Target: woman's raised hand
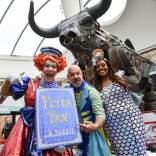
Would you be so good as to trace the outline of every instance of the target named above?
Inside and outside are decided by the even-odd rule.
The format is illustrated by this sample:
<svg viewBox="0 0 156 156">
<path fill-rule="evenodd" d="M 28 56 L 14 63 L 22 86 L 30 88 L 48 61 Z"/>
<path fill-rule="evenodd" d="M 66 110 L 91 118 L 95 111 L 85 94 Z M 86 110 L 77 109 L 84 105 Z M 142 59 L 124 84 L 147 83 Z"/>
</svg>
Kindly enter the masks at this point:
<svg viewBox="0 0 156 156">
<path fill-rule="evenodd" d="M 22 85 L 23 85 L 23 80 L 22 82 L 21 76 L 26 72 L 23 72 L 19 74 L 11 73 L 8 74 L 7 79 L 10 83 L 14 84 L 19 83 Z"/>
</svg>

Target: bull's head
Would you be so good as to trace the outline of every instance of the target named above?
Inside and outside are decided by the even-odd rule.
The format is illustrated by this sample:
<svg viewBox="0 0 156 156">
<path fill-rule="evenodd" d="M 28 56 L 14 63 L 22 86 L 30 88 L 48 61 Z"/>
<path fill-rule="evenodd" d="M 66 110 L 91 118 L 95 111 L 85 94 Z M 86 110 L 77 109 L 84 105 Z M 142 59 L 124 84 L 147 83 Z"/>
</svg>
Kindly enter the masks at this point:
<svg viewBox="0 0 156 156">
<path fill-rule="evenodd" d="M 52 38 L 59 37 L 60 42 L 63 46 L 71 51 L 81 67 L 84 66 L 83 63 L 82 59 L 78 53 L 74 50 L 85 52 L 89 58 L 91 58 L 93 49 L 100 48 L 101 41 L 94 33 L 94 31 L 95 27 L 99 24 L 95 21 L 100 17 L 107 11 L 110 6 L 111 2 L 111 0 L 101 0 L 99 3 L 92 7 L 88 8 L 85 9 L 74 16 L 70 17 L 70 18 L 60 22 L 52 28 L 48 29 L 45 29 L 40 27 L 35 23 L 34 16 L 34 8 L 33 1 L 31 1 L 29 15 L 29 23 L 34 32 L 40 36 L 47 38 Z"/>
</svg>

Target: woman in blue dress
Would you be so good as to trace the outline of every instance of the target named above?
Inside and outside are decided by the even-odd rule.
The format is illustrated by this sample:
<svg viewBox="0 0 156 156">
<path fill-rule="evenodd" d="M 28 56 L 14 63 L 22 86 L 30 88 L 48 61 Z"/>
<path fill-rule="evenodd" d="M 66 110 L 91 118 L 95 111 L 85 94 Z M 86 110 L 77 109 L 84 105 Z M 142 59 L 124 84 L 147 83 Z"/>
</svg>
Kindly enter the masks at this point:
<svg viewBox="0 0 156 156">
<path fill-rule="evenodd" d="M 104 126 L 106 131 L 107 136 L 111 144 L 115 150 L 118 156 L 124 155 L 135 156 L 146 156 L 145 132 L 145 130 L 142 116 L 138 106 L 135 105 L 132 99 L 130 92 L 130 88 L 131 86 L 127 84 L 125 80 L 119 76 L 115 74 L 115 70 L 111 67 L 111 65 L 108 60 L 107 60 L 101 56 L 103 56 L 103 51 L 99 49 L 100 50 L 96 50 L 97 54 L 93 59 L 94 64 L 94 82 L 93 82 L 96 89 L 100 92 L 102 100 L 103 100 L 104 104 L 104 109 L 106 114 L 106 118 Z M 144 72 L 143 72 L 142 76 L 145 82 L 145 84 L 147 84 L 149 72 Z M 135 84 L 135 88 L 140 88 L 139 83 L 133 83 Z M 150 71 L 150 65 L 146 63 L 147 67 L 148 67 L 147 71 Z M 141 69 L 143 70 L 145 71 L 145 69 Z"/>
</svg>

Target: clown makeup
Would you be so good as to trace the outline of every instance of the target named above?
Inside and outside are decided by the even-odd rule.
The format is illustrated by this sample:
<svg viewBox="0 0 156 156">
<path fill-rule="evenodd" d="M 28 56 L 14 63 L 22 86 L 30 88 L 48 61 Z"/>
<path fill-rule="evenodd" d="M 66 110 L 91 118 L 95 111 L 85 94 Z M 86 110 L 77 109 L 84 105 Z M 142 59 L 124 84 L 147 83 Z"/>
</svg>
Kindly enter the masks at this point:
<svg viewBox="0 0 156 156">
<path fill-rule="evenodd" d="M 50 60 L 47 60 L 45 63 L 45 64 L 42 71 L 43 75 L 43 79 L 47 82 L 49 83 L 53 82 L 54 79 L 57 74 L 57 67 L 56 63 Z"/>
<path fill-rule="evenodd" d="M 56 63 L 54 63 L 51 65 L 50 63 L 46 62 L 44 66 L 46 68 L 50 68 L 50 66 L 54 69 L 58 68 L 57 67 Z"/>
</svg>

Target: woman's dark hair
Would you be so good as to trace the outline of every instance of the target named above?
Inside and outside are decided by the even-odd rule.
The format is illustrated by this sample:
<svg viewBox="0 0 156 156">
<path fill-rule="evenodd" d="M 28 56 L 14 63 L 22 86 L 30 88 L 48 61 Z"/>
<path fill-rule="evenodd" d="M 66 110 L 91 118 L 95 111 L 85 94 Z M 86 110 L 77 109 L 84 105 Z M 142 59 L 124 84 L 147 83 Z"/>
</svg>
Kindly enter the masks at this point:
<svg viewBox="0 0 156 156">
<path fill-rule="evenodd" d="M 130 85 L 128 85 L 124 79 L 114 73 L 117 71 L 117 70 L 112 67 L 109 61 L 105 60 L 103 59 L 105 58 L 98 60 L 97 62 L 101 60 L 105 61 L 109 69 L 108 70 L 109 74 L 109 78 L 113 80 L 112 81 L 115 83 L 118 83 L 123 86 L 125 90 L 130 90 L 128 89 L 132 86 Z M 93 71 L 94 78 L 93 80 L 93 84 L 95 88 L 99 91 L 103 90 L 102 89 L 102 80 L 101 76 L 97 73 L 96 68 L 96 66 L 94 66 Z"/>
</svg>

